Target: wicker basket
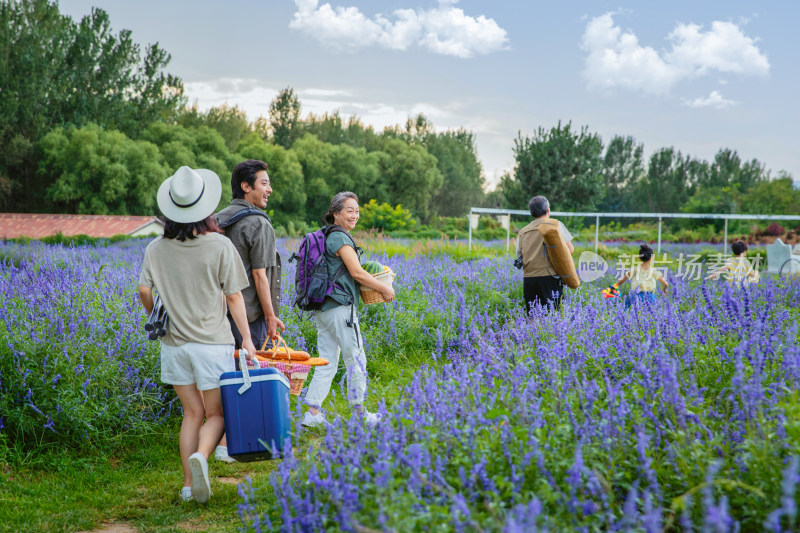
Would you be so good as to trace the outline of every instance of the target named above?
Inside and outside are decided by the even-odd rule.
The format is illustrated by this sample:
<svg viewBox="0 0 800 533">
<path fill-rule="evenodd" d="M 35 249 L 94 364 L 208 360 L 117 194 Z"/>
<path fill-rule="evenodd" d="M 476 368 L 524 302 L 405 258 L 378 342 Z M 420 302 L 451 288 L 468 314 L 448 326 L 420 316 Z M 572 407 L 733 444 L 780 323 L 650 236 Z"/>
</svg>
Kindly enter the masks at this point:
<svg viewBox="0 0 800 533">
<path fill-rule="evenodd" d="M 369 305 L 377 303 L 385 303 L 386 301 L 380 292 L 370 289 L 365 289 L 362 287 L 360 291 L 361 299 L 365 305 Z M 373 274 L 371 275 L 383 284 L 391 287 L 396 274 L 391 269 L 377 274 Z"/>
<path fill-rule="evenodd" d="M 296 396 L 300 395 L 304 384 L 307 379 L 310 370 L 310 366 L 299 363 L 294 363 L 274 361 L 258 361 L 260 368 L 275 368 L 281 372 L 290 382 L 290 394 Z"/>
<path fill-rule="evenodd" d="M 273 349 L 269 352 L 265 351 L 267 341 L 265 341 L 261 351 L 256 354 L 269 354 L 269 357 L 273 357 L 277 352 L 285 352 L 286 360 L 277 360 L 273 358 L 267 361 L 260 360 L 258 365 L 262 368 L 269 367 L 275 368 L 281 372 L 290 382 L 290 394 L 295 396 L 300 395 L 301 391 L 310 371 L 311 366 L 293 362 L 291 356 L 292 350 L 289 349 L 285 341 L 282 337 L 278 336 L 277 339 L 273 344 Z"/>
</svg>

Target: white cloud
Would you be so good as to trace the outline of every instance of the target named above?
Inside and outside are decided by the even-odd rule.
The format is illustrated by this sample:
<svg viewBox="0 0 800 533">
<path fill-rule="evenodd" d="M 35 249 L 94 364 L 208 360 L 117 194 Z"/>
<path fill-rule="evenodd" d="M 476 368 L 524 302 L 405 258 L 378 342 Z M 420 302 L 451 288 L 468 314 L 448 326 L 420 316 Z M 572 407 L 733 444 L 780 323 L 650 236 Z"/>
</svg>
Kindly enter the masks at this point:
<svg viewBox="0 0 800 533">
<path fill-rule="evenodd" d="M 462 127 L 475 134 L 479 157 L 482 162 L 489 187 L 495 186 L 503 172 L 513 170 L 513 157 L 507 141 L 517 133 L 499 118 L 486 113 L 481 102 L 459 101 L 449 101 L 444 105 L 427 102 L 410 102 L 404 101 L 378 102 L 371 100 L 364 89 L 306 87 L 297 91 L 301 99 L 303 117 L 312 112 L 317 116 L 338 110 L 343 120 L 355 115 L 366 125 L 373 126 L 379 133 L 385 126 L 404 125 L 408 118 L 423 113 L 435 124 L 437 131 Z M 246 113 L 251 122 L 262 116 L 267 116 L 269 104 L 279 91 L 260 80 L 227 78 L 214 80 L 185 83 L 186 94 L 191 101 L 196 101 L 201 111 L 223 104 L 237 106 Z"/>
<path fill-rule="evenodd" d="M 619 27 L 615 26 L 611 12 L 590 21 L 587 25 L 580 46 L 588 52 L 584 74 L 591 88 L 607 89 L 618 87 L 652 93 L 666 93 L 680 77 L 680 73 L 675 68 L 664 61 L 656 50 L 650 47 L 642 47 L 634 34 L 629 32 L 623 33 Z"/>
<path fill-rule="evenodd" d="M 431 9 L 402 9 L 394 11 L 391 18 L 380 14 L 371 19 L 366 16 L 356 7 L 333 7 L 328 2 L 319 6 L 319 0 L 295 0 L 297 9 L 290 23 L 291 28 L 299 30 L 316 39 L 323 45 L 339 50 L 350 51 L 365 47 L 378 46 L 403 51 L 417 45 L 433 53 L 468 58 L 507 49 L 508 45 L 507 33 L 492 19 L 481 15 L 477 17 L 467 16 L 462 9 L 454 7 L 458 0 L 439 0 L 438 7 Z"/>
<path fill-rule="evenodd" d="M 267 115 L 270 102 L 277 96 L 278 90 L 267 87 L 257 80 L 251 79 L 225 78 L 208 81 L 188 82 L 184 84 L 186 94 L 191 101 L 196 101 L 200 110 L 204 111 L 210 108 L 224 104 L 232 106 L 237 106 L 245 112 L 250 120 L 255 120 L 258 116 Z"/>
<path fill-rule="evenodd" d="M 727 22 L 713 21 L 710 30 L 703 32 L 701 26 L 690 24 L 678 24 L 667 37 L 673 48 L 668 52 L 660 53 L 652 47 L 640 45 L 635 34 L 629 31 L 623 32 L 614 22 L 612 12 L 589 20 L 581 40 L 581 48 L 587 52 L 583 74 L 590 88 L 605 90 L 619 88 L 655 94 L 666 94 L 679 82 L 690 78 L 708 75 L 713 71 L 717 73 L 766 76 L 769 72 L 769 61 L 756 45 L 756 40 L 745 35 L 738 25 Z"/>
<path fill-rule="evenodd" d="M 349 92 L 341 90 L 337 90 L 314 88 L 298 90 L 298 94 L 301 96 L 307 95 L 308 96 L 320 96 L 324 97 L 331 96 L 348 96 L 351 94 Z"/>
<path fill-rule="evenodd" d="M 673 43 L 673 49 L 667 56 L 667 60 L 683 72 L 699 75 L 705 75 L 711 70 L 727 73 L 766 76 L 769 72 L 769 63 L 767 57 L 756 47 L 756 40 L 746 36 L 737 25 L 729 22 L 713 21 L 710 31 L 702 32 L 700 26 L 692 24 L 680 24 L 667 36 Z"/>
<path fill-rule="evenodd" d="M 724 98 L 719 91 L 714 90 L 705 98 L 698 98 L 691 100 L 687 100 L 683 103 L 689 107 L 697 108 L 712 107 L 718 109 L 723 109 L 727 107 L 733 106 L 738 104 L 738 102 Z"/>
<path fill-rule="evenodd" d="M 315 88 L 311 87 L 296 91 L 301 100 L 303 116 L 312 113 L 318 116 L 338 110 L 344 119 L 355 114 L 367 125 L 371 125 L 380 131 L 386 126 L 403 125 L 407 119 L 421 113 L 433 121 L 439 122 L 439 129 L 456 127 L 457 117 L 450 109 L 445 109 L 429 103 L 389 104 L 378 102 L 361 101 L 351 91 L 339 89 Z M 277 96 L 279 90 L 265 86 L 258 79 L 222 78 L 214 80 L 185 83 L 185 91 L 190 100 L 196 101 L 200 110 L 205 111 L 212 107 L 224 104 L 237 106 L 245 112 L 251 121 L 261 116 L 267 116 L 270 102 Z M 454 109 L 458 104 L 451 104 Z"/>
</svg>

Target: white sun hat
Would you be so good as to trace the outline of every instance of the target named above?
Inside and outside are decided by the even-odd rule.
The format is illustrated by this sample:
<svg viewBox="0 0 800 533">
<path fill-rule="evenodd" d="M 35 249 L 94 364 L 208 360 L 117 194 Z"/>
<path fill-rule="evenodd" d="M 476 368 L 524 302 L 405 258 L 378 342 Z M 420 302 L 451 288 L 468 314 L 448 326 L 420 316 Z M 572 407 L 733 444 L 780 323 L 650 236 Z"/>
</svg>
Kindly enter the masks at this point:
<svg viewBox="0 0 800 533">
<path fill-rule="evenodd" d="M 177 223 L 189 223 L 202 221 L 216 210 L 221 197 L 221 183 L 216 173 L 206 169 L 193 169 L 187 166 L 182 166 L 169 178 L 162 183 L 157 194 L 157 202 L 160 209 L 167 218 Z"/>
</svg>

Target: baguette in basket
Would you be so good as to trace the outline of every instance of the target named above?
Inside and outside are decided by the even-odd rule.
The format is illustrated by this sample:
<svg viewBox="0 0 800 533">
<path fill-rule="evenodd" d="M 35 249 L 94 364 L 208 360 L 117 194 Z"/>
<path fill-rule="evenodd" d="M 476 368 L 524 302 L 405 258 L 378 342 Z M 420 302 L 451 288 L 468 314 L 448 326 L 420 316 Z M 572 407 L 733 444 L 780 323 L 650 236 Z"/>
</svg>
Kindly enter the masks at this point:
<svg viewBox="0 0 800 533">
<path fill-rule="evenodd" d="M 311 366 L 324 366 L 329 364 L 328 360 L 320 358 L 312 358 L 305 352 L 290 349 L 283 338 L 278 336 L 274 343 L 274 348 L 270 350 L 263 350 L 266 346 L 266 340 L 261 350 L 256 352 L 257 365 L 262 368 L 271 367 L 278 369 L 290 381 L 290 395 L 299 395 L 306 380 Z M 238 358 L 238 349 L 234 354 Z"/>
<path fill-rule="evenodd" d="M 267 341 L 265 341 L 260 350 L 256 350 L 256 358 L 261 361 L 280 360 L 298 362 L 304 362 L 310 359 L 310 355 L 306 351 L 293 350 L 289 349 L 284 340 L 279 336 L 273 348 L 269 350 L 265 350 Z M 238 349 L 233 355 L 238 359 Z M 280 342 L 283 346 L 279 347 Z"/>
</svg>

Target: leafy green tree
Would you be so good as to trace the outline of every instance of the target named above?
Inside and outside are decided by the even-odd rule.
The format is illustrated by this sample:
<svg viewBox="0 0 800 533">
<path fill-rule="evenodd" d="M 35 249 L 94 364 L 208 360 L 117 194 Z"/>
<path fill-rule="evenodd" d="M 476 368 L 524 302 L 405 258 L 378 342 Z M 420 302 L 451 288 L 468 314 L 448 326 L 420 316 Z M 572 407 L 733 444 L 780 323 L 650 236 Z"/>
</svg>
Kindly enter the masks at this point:
<svg viewBox="0 0 800 533">
<path fill-rule="evenodd" d="M 338 110 L 336 110 L 331 113 L 324 113 L 320 116 L 309 113 L 303 122 L 303 133 L 315 135 L 320 141 L 332 144 L 338 144 L 347 143 L 345 128 L 343 121 Z"/>
<path fill-rule="evenodd" d="M 141 138 L 157 145 L 168 168 L 173 172 L 181 166 L 186 165 L 195 168 L 204 168 L 214 171 L 220 178 L 224 185 L 229 181 L 233 168 L 240 158 L 229 151 L 224 140 L 218 131 L 207 126 L 187 127 L 175 124 L 166 124 L 162 122 L 154 122 L 143 131 Z M 229 187 L 223 186 L 220 207 L 230 204 L 231 194 Z"/>
<path fill-rule="evenodd" d="M 646 175 L 639 183 L 637 195 L 641 206 L 639 210 L 644 211 L 667 213 L 679 212 L 687 198 L 691 197 L 694 193 L 698 177 L 707 172 L 707 163 L 687 156 L 684 158 L 681 153 L 673 148 L 669 147 L 660 149 L 651 155 Z"/>
<path fill-rule="evenodd" d="M 370 201 L 361 205 L 360 210 L 359 226 L 368 229 L 375 229 L 387 231 L 405 230 L 412 229 L 416 226 L 416 222 L 413 218 L 411 212 L 398 204 L 394 208 L 388 203 L 379 203 L 372 199 Z"/>
<path fill-rule="evenodd" d="M 271 132 L 269 124 L 269 119 L 263 116 L 259 116 L 251 125 L 253 131 L 258 135 L 260 139 L 266 142 L 271 142 Z"/>
<path fill-rule="evenodd" d="M 681 212 L 690 213 L 731 214 L 739 212 L 740 195 L 738 183 L 731 186 L 715 187 L 698 187 L 694 193 L 681 208 Z M 697 226 L 698 222 L 694 219 L 681 220 L 679 225 L 685 228 L 691 228 Z M 709 220 L 708 223 L 713 224 L 715 231 L 721 231 L 724 226 L 724 221 L 720 220 Z"/>
<path fill-rule="evenodd" d="M 161 182 L 171 174 L 163 162 L 158 149 L 153 143 L 132 140 L 119 131 L 105 130 L 94 124 L 89 124 L 81 128 L 54 129 L 43 138 L 40 144 L 43 154 L 41 165 L 41 175 L 54 180 L 46 187 L 44 197 L 40 196 L 39 211 L 56 209 L 63 212 L 88 214 L 157 215 L 156 194 Z"/>
<path fill-rule="evenodd" d="M 153 120 L 171 118 L 184 102 L 182 82 L 162 71 L 171 58 L 157 45 L 148 46 L 144 52 L 133 42 L 129 30 L 114 34 L 111 30 L 108 14 L 97 8 L 78 23 L 60 13 L 56 2 L 45 0 L 16 1 L 0 0 L 0 144 L 0 188 L 12 192 L 5 205 L 21 211 L 32 209 L 41 201 L 33 188 L 38 159 L 36 144 L 52 128 L 68 124 L 79 126 L 92 122 L 133 135 Z"/>
<path fill-rule="evenodd" d="M 422 114 L 409 118 L 403 127 L 397 126 L 384 129 L 384 138 L 399 139 L 410 145 L 420 145 L 437 159 L 437 168 L 443 177 L 442 186 L 438 191 L 433 191 L 432 212 L 441 216 L 456 216 L 465 215 L 471 207 L 482 202 L 484 194 L 483 190 L 484 182 L 481 165 L 478 159 L 474 136 L 471 132 L 463 129 L 446 131 L 437 133 L 433 124 Z"/>
<path fill-rule="evenodd" d="M 278 145 L 288 149 L 292 146 L 301 133 L 299 125 L 301 113 L 301 104 L 297 95 L 291 87 L 287 87 L 279 92 L 275 99 L 273 99 L 269 106 L 269 118 L 273 141 Z"/>
<path fill-rule="evenodd" d="M 316 136 L 320 141 L 336 145 L 343 144 L 358 148 L 364 148 L 368 151 L 380 150 L 382 143 L 380 139 L 381 135 L 376 134 L 372 126 L 365 126 L 357 116 L 350 116 L 345 123 L 337 109 L 331 113 L 324 113 L 319 116 L 312 114 L 307 115 L 300 124 L 302 132 Z"/>
<path fill-rule="evenodd" d="M 627 212 L 636 211 L 635 194 L 636 187 L 646 172 L 643 155 L 643 145 L 635 142 L 634 137 L 626 137 L 616 136 L 607 144 L 603 158 L 601 177 L 602 199 L 597 206 L 599 210 L 607 212 Z"/>
<path fill-rule="evenodd" d="M 292 151 L 301 165 L 304 178 L 307 198 L 306 207 L 306 219 L 310 224 L 321 223 L 323 215 L 326 211 L 334 190 L 338 188 L 340 184 L 334 184 L 330 175 L 332 166 L 331 155 L 334 146 L 320 141 L 314 136 L 309 134 L 304 136 L 293 145 Z"/>
<path fill-rule="evenodd" d="M 210 108 L 205 114 L 204 120 L 205 124 L 220 133 L 229 151 L 235 151 L 240 141 L 249 134 L 252 128 L 247 119 L 246 113 L 242 110 L 235 106 L 224 105 Z"/>
<path fill-rule="evenodd" d="M 160 71 L 170 62 L 170 56 L 156 44 L 148 46 L 143 55 L 138 44 L 134 42 L 130 30 L 122 30 L 117 36 L 112 33 L 110 19 L 105 11 L 95 8 L 73 28 L 72 41 L 66 51 L 64 73 L 53 80 L 57 91 L 65 96 L 56 110 L 58 122 L 81 125 L 91 121 L 120 130 L 130 136 L 135 136 L 143 126 L 155 120 L 173 117 L 178 107 L 184 104 L 183 87 L 179 79 Z"/>
<path fill-rule="evenodd" d="M 763 165 L 756 159 L 743 163 L 735 150 L 725 148 L 719 150 L 710 164 L 706 175 L 700 177 L 697 184 L 700 188 L 713 187 L 724 187 L 737 186 L 739 190 L 743 192 L 760 183 L 769 179 L 769 175 L 765 170 Z"/>
<path fill-rule="evenodd" d="M 432 202 L 433 211 L 442 216 L 457 216 L 466 215 L 471 207 L 482 203 L 484 195 L 483 188 L 485 184 L 481 163 L 478 159 L 474 136 L 471 132 L 463 129 L 446 131 L 441 133 L 430 133 L 424 137 L 423 144 L 429 153 L 437 159 L 437 168 L 443 177 L 442 185 Z"/>
<path fill-rule="evenodd" d="M 384 202 L 389 195 L 384 188 L 387 184 L 382 181 L 379 164 L 380 156 L 376 153 L 369 153 L 363 148 L 356 148 L 346 145 L 334 145 L 322 142 L 315 135 L 305 134 L 292 148 L 302 166 L 306 184 L 307 200 L 306 208 L 307 220 L 310 224 L 320 223 L 333 195 L 340 191 L 349 190 L 356 193 L 362 202 L 375 198 Z"/>
<path fill-rule="evenodd" d="M 288 226 L 289 223 L 296 224 L 305 222 L 306 205 L 307 197 L 303 169 L 294 151 L 285 149 L 277 145 L 268 144 L 256 133 L 252 133 L 239 144 L 238 153 L 242 159 L 258 159 L 266 162 L 269 167 L 268 172 L 273 190 L 269 200 L 268 208 L 276 225 Z"/>
<path fill-rule="evenodd" d="M 379 157 L 378 162 L 386 189 L 388 198 L 383 200 L 395 205 L 400 203 L 425 222 L 432 216 L 431 202 L 442 186 L 443 177 L 437 166 L 437 160 L 421 145 L 409 145 L 399 139 L 390 139 L 384 143 L 383 151 L 377 153 Z"/>
<path fill-rule="evenodd" d="M 712 187 L 698 188 L 682 207 L 680 211 L 689 213 L 730 214 L 734 214 L 739 211 L 740 195 L 737 185 L 723 187 Z"/>
<path fill-rule="evenodd" d="M 785 173 L 780 173 L 778 178 L 762 182 L 749 189 L 743 196 L 741 202 L 742 213 L 760 214 L 793 215 L 800 213 L 800 191 L 795 187 L 792 177 Z"/>
<path fill-rule="evenodd" d="M 518 135 L 514 148 L 516 163 L 514 178 L 517 185 L 504 184 L 505 193 L 515 195 L 507 200 L 518 208 L 526 204 L 532 196 L 543 195 L 548 198 L 553 210 L 574 211 L 594 209 L 600 199 L 602 162 L 601 155 L 603 146 L 598 134 L 590 133 L 585 126 L 577 133 L 569 122 L 563 126 L 560 121 L 557 126 L 547 130 L 540 127 L 532 137 Z"/>
<path fill-rule="evenodd" d="M 356 116 L 351 116 L 348 120 L 345 130 L 345 135 L 346 143 L 355 147 L 362 147 L 369 151 L 379 150 L 382 145 L 381 136 L 377 134 L 372 126 L 367 126 Z"/>
</svg>

